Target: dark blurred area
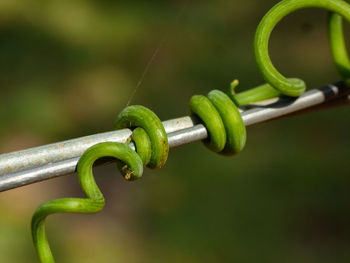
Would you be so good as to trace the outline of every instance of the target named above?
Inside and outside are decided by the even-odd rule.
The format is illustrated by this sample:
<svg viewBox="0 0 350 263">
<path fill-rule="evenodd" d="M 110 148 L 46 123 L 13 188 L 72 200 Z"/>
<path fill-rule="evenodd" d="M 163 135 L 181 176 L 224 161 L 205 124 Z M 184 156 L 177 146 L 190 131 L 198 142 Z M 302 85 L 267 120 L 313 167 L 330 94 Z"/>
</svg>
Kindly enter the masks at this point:
<svg viewBox="0 0 350 263">
<path fill-rule="evenodd" d="M 216 155 L 198 143 L 171 150 L 167 164 L 161 171 L 146 170 L 142 179 L 133 183 L 124 182 L 114 165 L 96 168 L 95 176 L 107 200 L 106 208 L 97 215 L 53 215 L 47 221 L 48 238 L 57 262 L 141 262 L 145 263 L 174 262 L 292 262 L 350 262 L 350 179 L 347 167 L 350 138 L 349 108 L 343 108 L 296 116 L 249 127 L 247 146 L 241 154 L 232 158 Z M 117 115 L 128 103 L 145 105 L 155 111 L 162 120 L 188 115 L 188 101 L 193 94 L 205 94 L 213 89 L 226 90 L 232 79 L 239 78 L 241 91 L 262 84 L 263 80 L 255 64 L 253 50 L 254 32 L 261 18 L 277 1 L 248 0 L 244 1 L 94 1 L 90 0 L 32 1 L 0 0 L 0 152 L 3 153 L 110 130 Z M 324 10 L 311 9 L 300 11 L 285 18 L 273 33 L 270 46 L 271 56 L 278 69 L 286 75 L 301 77 L 311 89 L 340 80 L 331 58 Z M 64 177 L 0 193 L 0 262 L 37 262 L 30 234 L 30 218 L 39 204 L 55 198 L 84 196 L 74 174 Z"/>
</svg>

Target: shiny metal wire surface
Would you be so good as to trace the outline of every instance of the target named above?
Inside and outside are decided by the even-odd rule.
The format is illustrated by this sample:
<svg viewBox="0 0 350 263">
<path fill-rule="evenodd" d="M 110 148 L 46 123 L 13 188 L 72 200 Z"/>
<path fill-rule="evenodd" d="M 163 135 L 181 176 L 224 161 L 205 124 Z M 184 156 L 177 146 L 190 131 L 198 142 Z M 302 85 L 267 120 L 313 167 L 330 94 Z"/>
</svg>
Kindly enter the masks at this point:
<svg viewBox="0 0 350 263">
<path fill-rule="evenodd" d="M 77 162 L 85 150 L 95 144 L 108 141 L 117 142 L 124 142 L 132 133 L 130 129 L 122 129 L 79 138 L 51 144 L 24 150 L 0 155 L 0 191 L 3 191 L 63 175 L 69 174 L 75 171 Z M 278 99 L 253 105 L 246 106 L 241 112 L 243 122 L 248 126 L 288 115 L 295 113 L 301 113 L 312 109 L 317 110 L 328 106 L 329 105 L 337 106 L 350 103 L 348 97 L 350 93 L 350 89 L 346 87 L 342 81 L 335 84 L 330 84 L 318 89 L 309 90 L 298 98 L 283 97 Z M 188 116 L 169 120 L 163 122 L 164 127 L 168 135 L 169 147 L 173 148 L 182 145 L 206 139 L 208 135 L 206 128 L 194 117 Z M 134 149 L 134 145 L 130 143 L 130 147 Z"/>
</svg>

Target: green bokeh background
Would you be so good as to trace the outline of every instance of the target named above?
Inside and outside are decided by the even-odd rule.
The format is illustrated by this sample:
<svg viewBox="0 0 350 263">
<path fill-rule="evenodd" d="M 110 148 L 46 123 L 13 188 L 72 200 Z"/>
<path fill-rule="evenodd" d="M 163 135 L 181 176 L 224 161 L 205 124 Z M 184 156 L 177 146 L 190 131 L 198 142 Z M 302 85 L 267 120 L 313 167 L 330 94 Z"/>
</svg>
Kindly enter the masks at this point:
<svg viewBox="0 0 350 263">
<path fill-rule="evenodd" d="M 105 209 L 97 215 L 74 215 L 68 214 L 51 216 L 47 222 L 47 233 L 57 262 L 133 262 L 137 263 L 180 262 L 274 262 L 297 263 L 350 262 L 350 182 L 348 163 L 350 136 L 349 107 L 335 109 L 292 117 L 249 127 L 247 146 L 241 154 L 232 158 L 215 155 L 198 142 L 171 150 L 167 165 L 159 171 L 147 170 L 141 180 L 130 184 L 122 179 L 114 165 L 95 168 L 95 176 L 108 201 Z M 88 0 L 35 1 L 0 0 L 0 153 L 7 152 L 110 130 L 118 113 L 127 105 L 152 55 L 157 54 L 130 103 L 144 105 L 155 111 L 162 120 L 188 115 L 188 103 L 191 95 L 208 93 L 211 89 L 226 89 L 234 78 L 239 78 L 242 90 L 264 83 L 254 61 L 253 48 L 254 32 L 261 18 L 278 0 L 212 1 L 96 1 Z M 297 76 L 305 80 L 311 89 L 339 80 L 330 55 L 326 26 L 326 11 L 311 9 L 300 11 L 285 18 L 273 33 L 270 46 L 272 60 L 286 76 Z M 61 197 L 83 196 L 75 175 L 64 177 L 6 192 L 0 194 L 0 262 L 8 263 L 37 262 L 30 234 L 30 219 L 37 206 L 45 201 Z"/>
</svg>

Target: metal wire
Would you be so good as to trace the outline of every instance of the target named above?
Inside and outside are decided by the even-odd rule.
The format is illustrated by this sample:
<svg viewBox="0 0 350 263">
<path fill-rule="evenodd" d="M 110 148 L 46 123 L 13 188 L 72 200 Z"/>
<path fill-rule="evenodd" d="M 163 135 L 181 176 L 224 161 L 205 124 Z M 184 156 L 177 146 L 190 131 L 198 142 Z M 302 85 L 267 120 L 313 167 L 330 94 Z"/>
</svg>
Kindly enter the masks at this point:
<svg viewBox="0 0 350 263">
<path fill-rule="evenodd" d="M 133 132 L 129 129 L 123 129 L 79 138 L 33 148 L 16 152 L 4 154 L 0 154 L 0 191 L 3 191 L 29 184 L 72 173 L 74 172 L 78 161 L 80 157 L 86 149 L 95 144 L 108 141 L 119 142 L 124 142 Z M 275 100 L 248 106 L 241 110 L 241 114 L 245 125 L 248 126 L 288 115 L 294 113 L 299 113 L 317 105 L 323 107 L 329 105 L 333 105 L 337 106 L 349 103 L 348 95 L 350 94 L 350 89 L 346 87 L 343 81 L 335 84 L 330 84 L 319 89 L 315 89 L 308 91 L 298 98 L 283 97 Z M 206 129 L 195 117 L 185 117 L 164 121 L 163 124 L 168 135 L 169 145 L 171 148 L 197 141 L 205 139 L 209 136 Z M 99 164 L 108 162 L 111 160 L 104 160 Z M 134 145 L 130 143 L 130 147 L 134 149 Z"/>
</svg>

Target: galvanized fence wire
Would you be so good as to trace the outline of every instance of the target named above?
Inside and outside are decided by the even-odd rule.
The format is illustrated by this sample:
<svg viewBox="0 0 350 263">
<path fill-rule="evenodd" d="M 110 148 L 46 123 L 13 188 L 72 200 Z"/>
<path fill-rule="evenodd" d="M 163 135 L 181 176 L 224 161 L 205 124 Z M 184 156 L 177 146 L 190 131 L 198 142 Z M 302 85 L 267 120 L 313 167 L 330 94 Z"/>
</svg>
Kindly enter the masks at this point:
<svg viewBox="0 0 350 263">
<path fill-rule="evenodd" d="M 86 149 L 98 143 L 110 141 L 115 142 L 125 142 L 132 133 L 131 129 L 124 129 L 92 135 L 24 150 L 5 154 L 0 154 L 0 191 L 3 191 L 75 172 L 76 166 L 79 159 Z M 345 105 L 350 103 L 349 96 L 350 90 L 342 81 L 334 84 L 330 84 L 318 89 L 313 89 L 306 92 L 301 96 L 297 98 L 283 97 L 269 101 L 247 106 L 241 109 L 241 113 L 244 124 L 248 126 L 293 114 L 297 114 L 312 110 L 317 110 L 329 107 Z M 178 118 L 169 120 L 163 122 L 164 127 L 168 135 L 169 147 L 171 148 L 202 140 L 208 138 L 208 133 L 204 125 L 199 122 L 199 120 L 192 116 Z M 134 149 L 134 146 L 131 142 L 130 147 Z M 104 163 L 108 163 L 107 159 Z"/>
</svg>

